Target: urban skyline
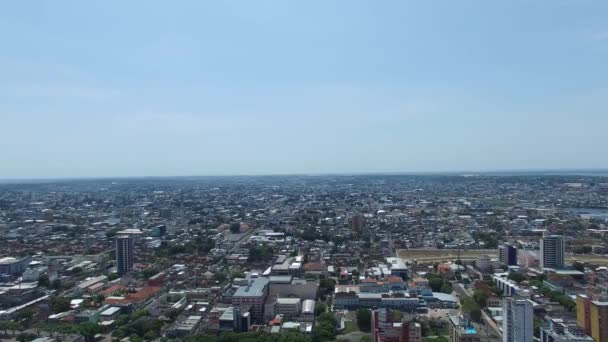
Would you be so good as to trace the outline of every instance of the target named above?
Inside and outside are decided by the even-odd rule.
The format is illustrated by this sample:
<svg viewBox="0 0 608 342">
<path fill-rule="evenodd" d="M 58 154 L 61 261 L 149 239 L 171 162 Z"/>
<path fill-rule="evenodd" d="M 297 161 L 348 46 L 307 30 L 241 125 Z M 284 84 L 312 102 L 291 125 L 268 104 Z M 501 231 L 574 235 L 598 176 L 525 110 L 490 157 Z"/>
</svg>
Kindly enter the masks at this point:
<svg viewBox="0 0 608 342">
<path fill-rule="evenodd" d="M 608 342 L 608 159 L 604 155 L 608 148 L 608 1 L 583 0 L 443 1 L 290 0 L 166 1 L 144 0 L 89 2 L 67 0 L 1 1 L 0 6 L 0 341 L 14 342 Z"/>
</svg>

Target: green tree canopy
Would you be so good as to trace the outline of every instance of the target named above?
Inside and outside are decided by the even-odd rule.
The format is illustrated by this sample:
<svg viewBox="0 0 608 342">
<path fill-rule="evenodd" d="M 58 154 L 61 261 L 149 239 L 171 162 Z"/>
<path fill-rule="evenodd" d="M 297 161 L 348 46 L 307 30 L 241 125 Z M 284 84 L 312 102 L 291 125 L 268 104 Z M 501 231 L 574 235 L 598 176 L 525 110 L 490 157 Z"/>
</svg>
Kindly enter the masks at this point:
<svg viewBox="0 0 608 342">
<path fill-rule="evenodd" d="M 50 297 L 49 302 L 50 307 L 53 313 L 58 313 L 68 311 L 70 308 L 70 300 L 64 297 L 60 296 L 52 296 L 54 297 Z"/>
<path fill-rule="evenodd" d="M 371 330 L 371 311 L 367 309 L 361 308 L 356 311 L 357 323 L 358 325 L 360 330 L 366 332 L 370 332 Z"/>
</svg>

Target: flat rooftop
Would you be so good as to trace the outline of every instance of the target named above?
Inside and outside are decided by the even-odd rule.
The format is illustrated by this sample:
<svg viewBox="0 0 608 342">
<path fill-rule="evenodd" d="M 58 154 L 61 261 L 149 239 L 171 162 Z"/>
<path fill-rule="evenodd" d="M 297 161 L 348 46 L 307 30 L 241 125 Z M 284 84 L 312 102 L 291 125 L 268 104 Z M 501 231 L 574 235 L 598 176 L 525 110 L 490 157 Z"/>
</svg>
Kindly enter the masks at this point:
<svg viewBox="0 0 608 342">
<path fill-rule="evenodd" d="M 264 293 L 264 289 L 268 286 L 269 281 L 265 278 L 256 278 L 249 281 L 248 285 L 240 286 L 234 294 L 233 297 L 256 297 L 260 296 Z"/>
</svg>

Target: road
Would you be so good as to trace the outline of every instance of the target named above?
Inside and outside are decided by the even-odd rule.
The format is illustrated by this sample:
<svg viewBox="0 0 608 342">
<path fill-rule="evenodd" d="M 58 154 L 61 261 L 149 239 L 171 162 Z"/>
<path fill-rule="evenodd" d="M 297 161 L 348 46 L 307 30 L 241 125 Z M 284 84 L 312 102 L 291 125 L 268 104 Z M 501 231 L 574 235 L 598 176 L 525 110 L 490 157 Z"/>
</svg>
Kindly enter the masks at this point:
<svg viewBox="0 0 608 342">
<path fill-rule="evenodd" d="M 241 244 L 248 241 L 249 237 L 253 235 L 256 231 L 256 229 L 251 228 L 245 233 L 241 239 L 237 241 L 231 249 L 230 249 L 228 254 L 232 253 L 235 250 L 239 248 Z"/>
<path fill-rule="evenodd" d="M 336 336 L 336 339 L 346 339 L 350 341 L 351 342 L 356 342 L 360 341 L 362 337 L 367 336 L 372 336 L 368 333 L 363 332 L 359 331 L 357 331 L 344 335 L 340 335 Z"/>
</svg>

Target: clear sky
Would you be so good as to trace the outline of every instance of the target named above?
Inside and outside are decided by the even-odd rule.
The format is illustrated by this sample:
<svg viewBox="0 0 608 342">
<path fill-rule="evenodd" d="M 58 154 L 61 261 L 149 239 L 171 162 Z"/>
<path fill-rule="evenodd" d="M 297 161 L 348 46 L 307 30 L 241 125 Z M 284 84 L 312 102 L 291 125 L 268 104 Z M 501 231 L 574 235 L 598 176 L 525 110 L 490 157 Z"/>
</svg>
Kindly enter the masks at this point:
<svg viewBox="0 0 608 342">
<path fill-rule="evenodd" d="M 228 1 L 52 1 L 0 1 L 0 178 L 315 173 L 586 168 L 608 168 L 608 1 L 567 0 L 489 1 L 345 1 L 324 0 Z"/>
</svg>

